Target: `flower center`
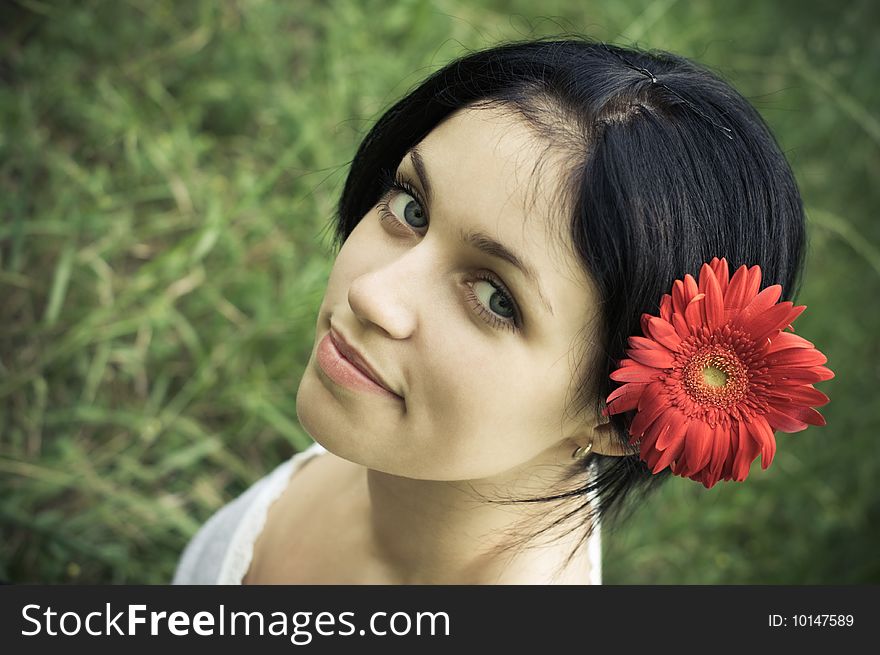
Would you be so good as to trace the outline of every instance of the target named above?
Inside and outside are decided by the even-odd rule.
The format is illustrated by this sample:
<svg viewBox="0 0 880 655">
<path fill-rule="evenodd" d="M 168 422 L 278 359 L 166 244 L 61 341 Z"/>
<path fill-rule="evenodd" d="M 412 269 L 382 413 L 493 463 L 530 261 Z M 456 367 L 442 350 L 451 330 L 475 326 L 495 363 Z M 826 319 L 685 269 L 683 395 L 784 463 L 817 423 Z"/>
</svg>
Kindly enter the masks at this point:
<svg viewBox="0 0 880 655">
<path fill-rule="evenodd" d="M 698 403 L 718 407 L 728 407 L 742 399 L 748 391 L 748 377 L 747 368 L 733 349 L 721 344 L 712 344 L 701 349 L 692 355 L 683 368 L 682 379 L 685 390 L 692 399 Z"/>
<path fill-rule="evenodd" d="M 707 385 L 714 387 L 724 387 L 729 379 L 727 374 L 722 369 L 712 366 L 708 366 L 702 369 L 702 373 L 704 381 Z"/>
</svg>

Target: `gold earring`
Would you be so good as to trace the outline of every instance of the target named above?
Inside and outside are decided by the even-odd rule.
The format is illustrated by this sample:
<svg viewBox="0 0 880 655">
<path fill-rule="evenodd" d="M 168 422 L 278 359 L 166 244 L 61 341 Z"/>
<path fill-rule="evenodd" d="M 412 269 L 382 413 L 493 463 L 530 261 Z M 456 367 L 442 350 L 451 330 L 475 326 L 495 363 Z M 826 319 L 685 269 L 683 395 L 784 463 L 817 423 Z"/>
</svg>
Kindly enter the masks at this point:
<svg viewBox="0 0 880 655">
<path fill-rule="evenodd" d="M 591 453 L 593 445 L 592 440 L 586 447 L 578 446 L 572 454 L 572 459 L 580 459 L 585 458 Z"/>
</svg>

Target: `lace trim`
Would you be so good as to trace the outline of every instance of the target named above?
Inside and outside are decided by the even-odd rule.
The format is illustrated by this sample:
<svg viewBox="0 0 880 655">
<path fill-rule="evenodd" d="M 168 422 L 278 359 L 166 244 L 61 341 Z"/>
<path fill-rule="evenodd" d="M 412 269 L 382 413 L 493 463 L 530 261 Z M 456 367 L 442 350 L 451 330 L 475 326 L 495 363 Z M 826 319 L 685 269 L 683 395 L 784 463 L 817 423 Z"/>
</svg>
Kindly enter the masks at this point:
<svg viewBox="0 0 880 655">
<path fill-rule="evenodd" d="M 264 528 L 269 508 L 285 489 L 293 472 L 314 456 L 326 450 L 316 442 L 314 444 L 277 467 L 266 481 L 264 486 L 247 509 L 232 538 L 218 576 L 218 584 L 229 584 L 240 585 L 251 564 L 255 542 Z"/>
</svg>

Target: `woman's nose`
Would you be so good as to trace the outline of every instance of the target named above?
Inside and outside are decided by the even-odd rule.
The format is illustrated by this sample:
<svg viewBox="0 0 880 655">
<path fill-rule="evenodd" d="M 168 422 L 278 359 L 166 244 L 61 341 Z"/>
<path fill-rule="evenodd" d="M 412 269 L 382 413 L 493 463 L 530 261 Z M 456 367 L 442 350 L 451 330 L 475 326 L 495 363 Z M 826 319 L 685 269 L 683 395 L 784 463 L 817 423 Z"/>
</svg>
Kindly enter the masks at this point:
<svg viewBox="0 0 880 655">
<path fill-rule="evenodd" d="M 416 325 L 415 296 L 421 286 L 416 280 L 418 276 L 412 265 L 416 262 L 410 256 L 414 251 L 410 250 L 407 254 L 357 277 L 349 284 L 348 301 L 353 312 L 361 322 L 374 324 L 394 339 L 406 339 L 415 329 Z"/>
</svg>

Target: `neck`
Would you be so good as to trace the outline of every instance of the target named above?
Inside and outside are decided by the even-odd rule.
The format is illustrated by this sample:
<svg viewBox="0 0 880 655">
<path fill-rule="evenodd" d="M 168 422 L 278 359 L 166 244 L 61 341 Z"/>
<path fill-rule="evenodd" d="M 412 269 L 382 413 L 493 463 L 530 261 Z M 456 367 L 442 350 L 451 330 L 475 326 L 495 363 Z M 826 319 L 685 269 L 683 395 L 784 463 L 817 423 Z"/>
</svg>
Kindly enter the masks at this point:
<svg viewBox="0 0 880 655">
<path fill-rule="evenodd" d="M 480 496 L 492 498 L 498 489 L 504 489 L 506 498 L 532 497 L 551 491 L 546 485 L 542 488 L 522 483 L 526 466 L 489 479 L 461 481 L 415 480 L 361 467 L 359 473 L 367 490 L 367 526 L 368 542 L 385 576 L 398 584 L 497 584 L 562 583 L 585 584 L 589 577 L 589 561 L 585 546 L 566 567 L 561 566 L 582 533 L 578 530 L 563 538 L 538 537 L 539 545 L 524 550 L 507 548 L 510 539 L 517 538 L 542 525 L 539 521 L 547 519 L 549 510 L 556 506 L 545 503 L 526 503 L 503 505 L 488 502 Z"/>
</svg>

